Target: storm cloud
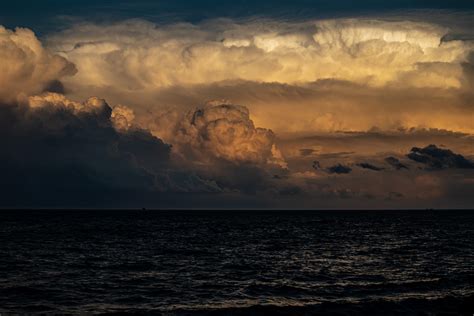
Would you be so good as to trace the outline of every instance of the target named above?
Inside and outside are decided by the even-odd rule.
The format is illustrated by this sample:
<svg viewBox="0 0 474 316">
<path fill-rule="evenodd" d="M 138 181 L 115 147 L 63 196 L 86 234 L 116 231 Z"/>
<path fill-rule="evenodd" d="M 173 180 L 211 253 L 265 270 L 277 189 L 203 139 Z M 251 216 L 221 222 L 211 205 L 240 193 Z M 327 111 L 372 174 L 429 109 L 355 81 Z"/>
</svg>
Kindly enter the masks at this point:
<svg viewBox="0 0 474 316">
<path fill-rule="evenodd" d="M 327 168 L 328 173 L 343 174 L 347 174 L 351 172 L 352 170 L 353 169 L 349 167 L 341 164 L 338 164 Z"/>
<path fill-rule="evenodd" d="M 403 128 L 439 128 L 468 133 L 473 132 L 469 98 L 463 96 L 470 92 L 470 60 L 473 49 L 472 41 L 460 39 L 448 27 L 431 22 L 361 18 L 353 19 L 312 20 L 293 22 L 265 19 L 257 22 L 222 19 L 203 21 L 196 24 L 183 23 L 157 24 L 142 20 L 130 20 L 105 24 L 81 23 L 47 37 L 47 48 L 74 62 L 79 71 L 75 76 L 62 80 L 75 98 L 86 99 L 90 94 L 103 96 L 112 103 L 125 104 L 135 110 L 137 122 L 145 120 L 148 112 L 163 112 L 170 108 L 184 112 L 210 100 L 223 99 L 232 104 L 243 104 L 249 109 L 256 125 L 272 129 L 276 134 L 314 132 L 365 131 L 375 127 L 385 131 Z"/>
<path fill-rule="evenodd" d="M 319 161 L 313 161 L 312 165 L 313 169 L 323 171 L 329 174 L 347 174 L 351 172 L 353 170 L 349 166 L 343 165 L 339 163 L 335 165 L 325 168 L 321 167 L 321 165 Z"/>
<path fill-rule="evenodd" d="M 378 167 L 369 163 L 361 162 L 363 163 L 359 163 L 356 165 L 364 169 L 367 169 L 375 171 L 380 171 L 384 169 L 385 168 Z"/>
<path fill-rule="evenodd" d="M 467 159 L 463 156 L 455 153 L 448 149 L 443 149 L 436 146 L 436 145 L 431 144 L 423 148 L 413 147 L 407 157 L 412 160 L 422 164 L 426 164 L 427 168 L 434 169 L 459 168 L 466 169 L 474 169 L 474 162 Z"/>
<path fill-rule="evenodd" d="M 113 127 L 110 120 L 111 108 L 102 100 L 93 100 L 101 103 L 100 111 L 74 113 L 66 104 L 58 105 L 46 104 L 39 107 L 30 107 L 26 105 L 1 106 L 2 118 L 1 134 L 5 136 L 1 140 L 2 153 L 0 158 L 2 171 L 1 189 L 4 194 L 3 205 L 20 206 L 30 203 L 39 206 L 70 206 L 87 205 L 92 200 L 96 201 L 111 193 L 156 190 L 162 186 L 155 172 L 162 169 L 168 163 L 170 147 L 145 131 L 137 130 L 124 134 L 117 132 Z M 149 157 L 154 157 L 151 163 Z"/>
<path fill-rule="evenodd" d="M 111 85 L 121 85 L 127 89 L 138 89 L 161 88 L 169 86 L 209 83 L 227 80 L 241 80 L 261 82 L 275 82 L 289 84 L 311 82 L 329 78 L 374 86 L 381 86 L 393 83 L 419 87 L 460 88 L 463 80 L 461 62 L 465 61 L 472 47 L 471 43 L 460 41 L 442 41 L 449 29 L 433 24 L 407 21 L 395 22 L 361 19 L 337 19 L 331 20 L 300 22 L 282 22 L 268 19 L 262 23 L 241 23 L 230 20 L 212 20 L 197 25 L 181 24 L 160 26 L 146 21 L 134 20 L 108 25 L 81 24 L 49 38 L 49 45 L 56 51 L 60 52 L 80 68 L 80 72 L 72 81 L 89 83 L 96 86 Z M 94 69 L 102 69 L 99 74 Z M 119 72 L 116 65 L 121 65 Z"/>
<path fill-rule="evenodd" d="M 431 23 L 366 19 L 337 19 L 305 22 L 208 20 L 197 24 L 156 24 L 139 20 L 99 24 L 81 23 L 47 37 L 45 47 L 28 29 L 0 30 L 0 56 L 9 63 L 0 62 L 0 146 L 1 190 L 4 195 L 3 206 L 48 206 L 136 205 L 143 203 L 156 207 L 199 206 L 213 205 L 228 206 L 350 207 L 354 205 L 395 206 L 421 206 L 456 200 L 463 206 L 473 202 L 465 193 L 472 184 L 472 109 L 470 101 L 472 42 L 451 36 L 449 28 Z M 444 144 L 463 155 L 435 146 L 429 143 Z"/>
<path fill-rule="evenodd" d="M 223 160 L 237 164 L 250 163 L 257 165 L 274 164 L 284 165 L 284 161 L 275 143 L 275 134 L 269 129 L 256 127 L 250 117 L 249 110 L 243 106 L 216 102 L 212 102 L 188 112 L 181 116 L 172 115 L 167 117 L 160 116 L 154 127 L 153 132 L 158 135 L 164 132 L 165 137 L 175 145 L 181 153 L 186 153 L 189 159 L 193 159 L 202 162 L 208 162 L 214 159 Z M 173 120 L 164 125 L 169 130 L 163 132 L 160 128 L 163 120 Z"/>
</svg>

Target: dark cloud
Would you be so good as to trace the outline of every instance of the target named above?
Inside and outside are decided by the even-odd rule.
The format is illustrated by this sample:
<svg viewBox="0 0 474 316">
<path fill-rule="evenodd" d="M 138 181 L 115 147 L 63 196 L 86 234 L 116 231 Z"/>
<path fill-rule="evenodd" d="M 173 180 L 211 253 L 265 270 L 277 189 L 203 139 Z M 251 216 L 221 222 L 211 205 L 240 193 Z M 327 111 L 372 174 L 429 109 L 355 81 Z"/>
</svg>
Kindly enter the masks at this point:
<svg viewBox="0 0 474 316">
<path fill-rule="evenodd" d="M 321 170 L 321 167 L 320 162 L 315 160 L 314 162 L 313 160 L 312 167 L 313 169 L 317 170 Z"/>
<path fill-rule="evenodd" d="M 385 168 L 378 167 L 369 163 L 362 162 L 364 163 L 358 163 L 357 166 L 362 167 L 360 168 L 367 169 L 377 171 L 385 170 L 383 169 Z"/>
<path fill-rule="evenodd" d="M 33 108 L 26 105 L 0 106 L 0 145 L 2 149 L 0 156 L 0 188 L 2 196 L 1 206 L 28 207 L 81 207 L 101 205 L 120 205 L 120 201 L 131 200 L 140 203 L 135 197 L 169 191 L 182 192 L 209 192 L 216 191 L 211 184 L 190 173 L 186 173 L 175 169 L 170 162 L 170 146 L 152 135 L 147 131 L 135 128 L 127 131 L 118 131 L 113 127 L 110 117 L 112 110 L 103 100 L 99 111 L 75 112 L 66 107 L 49 105 Z M 156 200 L 156 206 L 160 206 L 160 201 Z"/>
<path fill-rule="evenodd" d="M 408 169 L 408 166 L 407 166 L 400 162 L 400 160 L 394 157 L 390 156 L 390 157 L 385 158 L 385 162 L 392 166 L 393 167 L 398 170 L 403 169 Z"/>
<path fill-rule="evenodd" d="M 222 119 L 210 127 L 220 127 L 219 133 L 232 140 L 240 136 L 238 145 L 219 150 L 227 149 L 225 157 L 210 155 L 210 160 L 192 161 L 181 152 L 172 152 L 172 146 L 133 124 L 133 113 L 122 105 L 112 109 L 103 99 L 91 98 L 82 103 L 69 100 L 62 95 L 50 93 L 28 98 L 28 104 L 0 105 L 0 145 L 2 149 L 0 156 L 0 191 L 4 197 L 0 203 L 0 207 L 140 207 L 146 205 L 158 208 L 177 207 L 203 207 L 219 203 L 224 207 L 230 207 L 239 203 L 227 204 L 221 196 L 243 196 L 270 191 L 280 195 L 294 195 L 300 191 L 295 186 L 286 184 L 274 185 L 287 176 L 288 170 L 262 160 L 261 164 L 245 159 L 232 159 L 235 152 L 238 157 L 250 152 L 249 157 L 255 157 L 254 153 L 260 153 L 259 140 L 267 140 L 259 136 L 265 129 L 255 129 L 250 121 L 247 126 L 235 115 L 241 113 L 228 106 L 218 113 Z M 217 142 L 210 142 L 212 129 L 208 127 L 206 136 L 209 143 L 207 149 L 217 148 Z M 246 127 L 251 128 L 249 133 L 237 134 L 238 127 L 247 131 Z M 251 137 L 251 147 L 247 146 L 245 135 Z M 199 201 L 200 205 L 192 205 L 192 201 Z M 225 132 L 236 132 L 235 137 Z M 268 149 L 269 155 L 272 150 L 270 142 Z M 178 202 L 172 197 L 180 197 Z M 197 138 L 190 138 L 191 143 Z"/>
<path fill-rule="evenodd" d="M 50 82 L 49 82 L 44 89 L 44 92 L 50 92 L 64 94 L 65 92 L 65 88 L 62 82 L 58 80 L 54 80 Z"/>
<path fill-rule="evenodd" d="M 322 168 L 319 161 L 313 161 L 312 168 L 315 170 L 321 170 L 327 173 L 332 174 L 347 174 L 351 172 L 352 170 L 353 169 L 349 167 L 341 164 L 339 163 L 335 165 L 326 168 Z"/>
<path fill-rule="evenodd" d="M 260 191 L 264 191 L 272 187 L 271 179 L 278 179 L 266 170 L 256 165 L 249 163 L 241 164 L 237 165 L 228 161 L 220 160 L 216 160 L 211 168 L 205 167 L 200 169 L 193 165 L 193 170 L 199 175 L 204 178 L 213 180 L 218 187 L 243 193 L 250 194 L 254 194 Z"/>
<path fill-rule="evenodd" d="M 436 169 L 459 168 L 474 169 L 474 162 L 471 161 L 459 154 L 454 153 L 448 149 L 444 149 L 440 148 L 435 145 L 431 144 L 423 148 L 413 147 L 407 157 L 412 160 L 426 165 L 430 169 Z"/>
<path fill-rule="evenodd" d="M 343 164 L 338 164 L 327 168 L 327 172 L 331 174 L 335 173 L 338 174 L 347 174 L 351 172 L 352 170 L 350 167 L 342 165 Z"/>
</svg>

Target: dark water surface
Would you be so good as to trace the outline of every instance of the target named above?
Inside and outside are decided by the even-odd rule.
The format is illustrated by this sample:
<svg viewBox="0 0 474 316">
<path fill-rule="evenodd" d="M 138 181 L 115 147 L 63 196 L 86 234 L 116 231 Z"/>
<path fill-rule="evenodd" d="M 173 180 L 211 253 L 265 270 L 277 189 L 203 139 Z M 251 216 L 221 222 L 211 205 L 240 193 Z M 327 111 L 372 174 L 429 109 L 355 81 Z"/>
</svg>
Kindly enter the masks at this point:
<svg viewBox="0 0 474 316">
<path fill-rule="evenodd" d="M 144 211 L 0 211 L 0 312 L 31 313 L 55 313 L 126 312 L 160 314 L 277 314 L 306 315 L 331 313 L 339 315 L 351 314 L 416 315 L 472 315 L 474 311 L 474 211 L 443 211 L 435 212 L 405 211 L 245 212 L 164 212 Z"/>
</svg>

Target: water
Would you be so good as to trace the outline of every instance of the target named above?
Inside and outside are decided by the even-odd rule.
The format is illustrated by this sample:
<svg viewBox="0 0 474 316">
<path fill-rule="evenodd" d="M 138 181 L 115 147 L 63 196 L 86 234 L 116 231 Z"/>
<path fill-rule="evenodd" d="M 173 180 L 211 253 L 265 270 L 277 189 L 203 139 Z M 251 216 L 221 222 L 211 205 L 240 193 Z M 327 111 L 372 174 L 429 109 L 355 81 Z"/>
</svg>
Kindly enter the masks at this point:
<svg viewBox="0 0 474 316">
<path fill-rule="evenodd" d="M 335 312 L 341 314 L 417 314 L 421 311 L 433 314 L 440 312 L 471 315 L 474 311 L 474 211 L 419 212 L 408 211 L 398 212 L 327 211 L 323 212 L 210 212 L 96 211 L 65 211 L 21 212 L 1 211 L 0 216 L 0 312 L 31 313 L 144 312 L 170 314 L 305 314 Z"/>
</svg>

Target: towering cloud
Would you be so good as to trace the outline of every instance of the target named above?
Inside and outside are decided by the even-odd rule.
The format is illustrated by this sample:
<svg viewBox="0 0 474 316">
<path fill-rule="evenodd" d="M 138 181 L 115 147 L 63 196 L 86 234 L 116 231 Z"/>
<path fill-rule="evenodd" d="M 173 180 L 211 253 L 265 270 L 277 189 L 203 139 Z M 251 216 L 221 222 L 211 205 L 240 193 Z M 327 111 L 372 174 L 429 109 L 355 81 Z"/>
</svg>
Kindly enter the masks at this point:
<svg viewBox="0 0 474 316">
<path fill-rule="evenodd" d="M 463 80 L 462 64 L 473 46 L 467 42 L 442 40 L 449 30 L 432 24 L 408 22 L 387 22 L 375 20 L 353 20 L 349 19 L 294 23 L 270 21 L 262 23 L 241 23 L 219 20 L 198 25 L 180 24 L 162 27 L 143 21 L 132 21 L 106 26 L 89 24 L 76 26 L 50 39 L 51 46 L 78 65 L 81 70 L 73 82 L 87 82 L 95 86 L 120 85 L 127 89 L 147 89 L 189 84 L 206 84 L 227 80 L 244 80 L 262 82 L 276 82 L 290 84 L 309 82 L 329 78 L 376 86 L 392 84 L 422 87 L 460 88 Z M 100 74 L 94 69 L 101 69 Z"/>
<path fill-rule="evenodd" d="M 367 202 L 418 205 L 451 198 L 450 188 L 462 187 L 464 192 L 472 186 L 472 107 L 469 88 L 472 84 L 472 41 L 454 40 L 449 30 L 433 24 L 360 19 L 344 20 L 297 22 L 264 21 L 260 23 L 223 20 L 207 21 L 198 25 L 180 24 L 158 26 L 145 21 L 129 21 L 106 25 L 81 24 L 51 36 L 45 49 L 30 30 L 0 30 L 0 144 L 0 189 L 5 197 L 1 205 L 20 206 L 59 206 L 121 205 L 121 201 L 151 201 L 154 206 L 172 206 L 177 201 L 214 200 L 228 207 L 229 195 L 240 201 L 252 196 L 252 206 L 285 201 L 292 207 L 314 207 L 324 200 L 330 205 L 347 206 L 357 200 L 363 207 Z M 464 156 L 433 146 L 424 147 L 430 143 L 443 143 Z M 465 206 L 473 200 L 463 193 L 458 200 Z"/>
<path fill-rule="evenodd" d="M 395 130 L 399 128 L 440 128 L 472 133 L 472 112 L 468 95 L 471 85 L 470 60 L 474 45 L 471 41 L 459 39 L 450 29 L 431 23 L 369 19 L 343 19 L 297 22 L 286 22 L 274 20 L 248 21 L 236 21 L 219 19 L 193 24 L 178 24 L 158 25 L 140 20 L 125 21 L 108 24 L 82 23 L 56 34 L 48 36 L 47 47 L 74 62 L 79 70 L 77 75 L 64 80 L 65 85 L 77 100 L 87 98 L 90 94 L 101 95 L 113 103 L 127 104 L 135 110 L 135 122 L 140 122 L 147 110 L 160 111 L 170 107 L 184 111 L 210 100 L 225 99 L 234 104 L 245 104 L 249 109 L 256 124 L 270 128 L 279 135 L 289 132 L 333 132 L 339 130 L 368 130 L 375 126 L 382 130 Z"/>
<path fill-rule="evenodd" d="M 13 102 L 20 94 L 29 95 L 39 93 L 52 84 L 63 77 L 72 75 L 76 73 L 76 67 L 64 58 L 48 52 L 41 44 L 31 30 L 22 28 L 18 28 L 14 31 L 12 31 L 0 26 L 0 102 Z"/>
<path fill-rule="evenodd" d="M 188 159 L 207 163 L 217 159 L 226 161 L 236 164 L 252 164 L 256 165 L 275 164 L 284 166 L 285 162 L 276 146 L 274 133 L 270 130 L 262 128 L 256 128 L 249 116 L 249 110 L 244 106 L 215 102 L 211 102 L 205 106 L 189 111 L 185 116 L 178 116 L 170 115 L 164 118 L 161 115 L 156 123 L 154 132 L 158 135 L 162 134 L 161 123 L 165 119 L 177 119 L 170 128 L 170 123 L 164 125 L 166 138 L 175 145 L 182 154 L 186 155 Z"/>
</svg>

